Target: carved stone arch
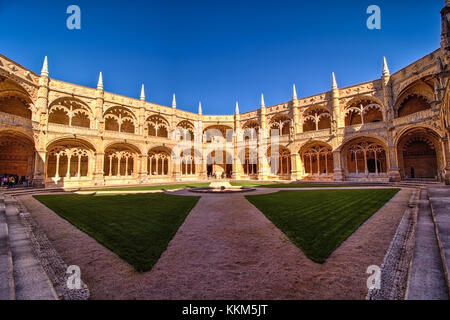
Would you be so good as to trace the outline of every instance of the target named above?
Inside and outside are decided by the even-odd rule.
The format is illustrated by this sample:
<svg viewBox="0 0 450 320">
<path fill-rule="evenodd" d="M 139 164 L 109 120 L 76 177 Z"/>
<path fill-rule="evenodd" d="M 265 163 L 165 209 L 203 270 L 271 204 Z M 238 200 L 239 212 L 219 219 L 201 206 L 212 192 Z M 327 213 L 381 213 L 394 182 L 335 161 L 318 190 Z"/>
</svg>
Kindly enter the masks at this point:
<svg viewBox="0 0 450 320">
<path fill-rule="evenodd" d="M 136 178 L 139 171 L 140 165 L 139 159 L 142 154 L 142 150 L 137 146 L 131 143 L 122 141 L 113 141 L 104 146 L 104 168 L 105 176 L 112 177 Z"/>
<path fill-rule="evenodd" d="M 148 135 L 154 137 L 160 137 L 167 138 L 169 137 L 170 127 L 169 122 L 162 116 L 158 114 L 152 114 L 147 117 L 145 130 L 146 130 Z"/>
<path fill-rule="evenodd" d="M 270 173 L 277 176 L 281 179 L 290 179 L 292 165 L 291 167 L 291 150 L 287 146 L 281 145 L 276 145 L 274 151 L 271 145 L 267 150 L 267 154 Z M 276 148 L 279 152 L 274 152 Z"/>
<path fill-rule="evenodd" d="M 166 176 L 172 173 L 171 156 L 172 151 L 168 146 L 155 145 L 148 149 L 147 156 L 147 175 L 151 177 L 152 176 Z"/>
<path fill-rule="evenodd" d="M 190 141 L 194 141 L 195 137 L 195 127 L 193 123 L 191 121 L 187 120 L 181 120 L 175 127 L 172 133 L 172 136 L 174 140 Z"/>
<path fill-rule="evenodd" d="M 431 108 L 431 103 L 435 100 L 435 96 L 433 84 L 432 85 L 431 80 L 422 79 L 412 83 L 400 92 L 396 101 L 394 105 L 394 111 L 397 117 L 407 116 L 407 115 L 421 111 Z"/>
<path fill-rule="evenodd" d="M 72 135 L 64 135 L 54 138 L 47 142 L 46 146 L 46 150 L 50 149 L 54 146 L 61 143 L 61 142 L 74 143 L 81 145 L 86 148 L 91 150 L 96 153 L 97 149 L 94 144 L 93 144 L 84 138 L 76 137 Z"/>
<path fill-rule="evenodd" d="M 316 105 L 310 107 L 303 112 L 303 132 L 323 130 L 331 128 L 332 116 L 331 112 L 326 106 L 320 105 Z"/>
<path fill-rule="evenodd" d="M 46 178 L 56 184 L 62 183 L 64 185 L 72 179 L 77 180 L 92 176 L 94 169 L 94 162 L 95 147 L 86 140 L 72 137 L 59 137 L 49 142 L 46 147 L 47 153 L 47 158 L 45 171 L 46 173 Z"/>
<path fill-rule="evenodd" d="M 0 79 L 0 112 L 4 112 L 12 115 L 17 116 L 31 120 L 33 117 L 33 112 L 36 111 L 34 107 L 33 100 L 28 91 L 18 83 L 8 78 L 5 77 Z"/>
<path fill-rule="evenodd" d="M 439 135 L 435 130 L 422 126 L 413 126 L 401 132 L 395 140 L 397 151 L 398 162 L 400 169 L 400 173 L 403 179 L 413 178 L 416 179 L 440 179 L 444 178 L 445 158 L 443 152 L 441 140 Z"/>
<path fill-rule="evenodd" d="M 319 178 L 323 179 L 327 177 L 326 176 L 334 174 L 333 155 L 333 149 L 331 145 L 325 142 L 317 140 L 313 140 L 306 143 L 300 148 L 298 152 L 301 159 L 302 159 L 304 176 L 309 179 L 315 179 Z"/>
<path fill-rule="evenodd" d="M 365 133 L 359 133 L 361 134 L 356 134 L 346 138 L 342 142 L 334 151 L 338 151 L 342 152 L 344 146 L 348 144 L 349 142 L 359 140 L 372 140 L 376 141 L 382 145 L 383 147 L 387 149 L 389 145 L 388 142 L 385 137 L 381 136 L 382 135 L 377 135 Z"/>
<path fill-rule="evenodd" d="M 111 141 L 105 144 L 104 146 L 104 150 L 110 149 L 115 147 L 119 147 L 125 150 L 130 150 L 134 152 L 138 155 L 144 155 L 145 153 L 145 151 L 143 150 L 138 146 L 130 142 L 122 140 L 120 141 L 115 140 L 117 141 Z"/>
<path fill-rule="evenodd" d="M 279 130 L 279 135 L 289 135 L 290 133 L 290 127 L 292 126 L 293 122 L 289 115 L 285 113 L 281 113 L 283 114 L 275 114 L 271 119 L 269 123 L 270 129 L 270 134 L 272 134 L 272 130 Z"/>
<path fill-rule="evenodd" d="M 412 124 L 403 128 L 395 133 L 394 141 L 394 145 L 397 145 L 404 134 L 409 131 L 412 131 L 418 128 L 418 124 Z M 421 123 L 419 127 L 419 128 L 427 130 L 429 133 L 438 139 L 444 135 L 444 133 L 429 125 L 425 123 Z"/>
<path fill-rule="evenodd" d="M 242 129 L 252 128 L 256 128 L 255 129 L 260 127 L 260 125 L 259 121 L 252 119 L 253 120 L 249 120 L 242 124 Z"/>
<path fill-rule="evenodd" d="M 90 128 L 91 123 L 94 119 L 92 111 L 89 105 L 83 101 L 79 99 L 72 97 L 64 96 L 54 99 L 49 105 L 49 123 L 54 123 L 72 126 L 84 127 L 85 128 Z"/>
<path fill-rule="evenodd" d="M 366 179 L 372 178 L 377 179 L 387 179 L 387 171 L 390 166 L 388 154 L 388 150 L 386 142 L 376 137 L 371 137 L 365 136 L 354 137 L 345 141 L 341 147 L 341 159 L 346 176 L 349 180 Z"/>
<path fill-rule="evenodd" d="M 136 129 L 138 126 L 138 121 L 136 116 L 131 109 L 124 106 L 115 105 L 107 108 L 104 113 L 103 116 L 105 120 L 105 129 L 111 131 L 116 131 L 130 133 L 135 133 Z"/>
<path fill-rule="evenodd" d="M 36 150 L 33 136 L 21 130 L 11 129 L 2 129 L 0 132 L 0 146 L 2 151 L 0 154 L 0 175 L 8 174 L 17 175 L 18 180 L 22 177 L 27 177 L 28 181 L 33 177 L 34 171 Z M 14 181 L 17 183 L 20 181 Z"/>
<path fill-rule="evenodd" d="M 210 125 L 203 129 L 203 140 L 207 142 L 210 142 L 215 139 L 223 139 L 223 140 L 227 139 L 229 141 L 227 142 L 232 142 L 232 135 L 227 135 L 227 133 L 231 130 L 232 134 L 234 129 L 230 126 L 226 125 L 215 124 L 217 125 Z"/>
<path fill-rule="evenodd" d="M 385 113 L 385 109 L 382 103 L 378 98 L 371 96 L 366 95 L 362 95 L 354 98 L 349 101 L 346 105 L 343 111 L 343 115 L 345 120 L 345 125 L 348 126 L 353 125 L 364 124 L 374 122 L 380 122 L 384 121 Z"/>
</svg>

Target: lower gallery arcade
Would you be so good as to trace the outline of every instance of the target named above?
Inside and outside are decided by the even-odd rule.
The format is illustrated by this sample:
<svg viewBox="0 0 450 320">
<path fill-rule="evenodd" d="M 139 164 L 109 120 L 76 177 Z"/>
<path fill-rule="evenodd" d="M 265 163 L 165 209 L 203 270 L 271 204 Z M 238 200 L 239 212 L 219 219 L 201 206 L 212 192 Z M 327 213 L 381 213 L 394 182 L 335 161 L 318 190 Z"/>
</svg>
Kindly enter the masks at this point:
<svg viewBox="0 0 450 320">
<path fill-rule="evenodd" d="M 215 162 L 215 150 L 199 163 L 195 163 L 193 154 L 181 154 L 178 161 L 173 161 L 172 150 L 166 146 L 153 147 L 144 154 L 137 145 L 122 143 L 112 143 L 101 151 L 86 140 L 76 139 L 63 139 L 51 143 L 45 152 L 37 152 L 31 139 L 19 132 L 5 131 L 0 134 L 0 174 L 12 174 L 29 179 L 40 173 L 35 162 L 43 164 L 46 186 L 78 186 L 124 184 L 135 184 L 170 181 L 199 180 L 218 178 L 265 180 L 315 180 L 330 181 L 337 180 L 334 173 L 336 169 L 343 172 L 343 181 L 373 181 L 386 182 L 390 179 L 388 174 L 393 166 L 391 162 L 398 162 L 401 179 L 424 179 L 439 180 L 439 172 L 442 168 L 442 149 L 437 135 L 431 129 L 416 127 L 402 134 L 394 148 L 388 148 L 383 141 L 370 137 L 361 137 L 350 140 L 334 150 L 327 143 L 318 141 L 306 144 L 297 150 L 290 150 L 286 147 L 280 147 L 278 156 L 269 157 L 264 172 L 258 153 L 252 154 L 247 151 L 243 159 L 234 164 L 232 155 L 223 152 L 223 162 Z M 272 161 L 277 161 L 278 165 L 274 173 L 270 167 Z M 35 160 L 44 154 L 46 159 Z"/>
</svg>

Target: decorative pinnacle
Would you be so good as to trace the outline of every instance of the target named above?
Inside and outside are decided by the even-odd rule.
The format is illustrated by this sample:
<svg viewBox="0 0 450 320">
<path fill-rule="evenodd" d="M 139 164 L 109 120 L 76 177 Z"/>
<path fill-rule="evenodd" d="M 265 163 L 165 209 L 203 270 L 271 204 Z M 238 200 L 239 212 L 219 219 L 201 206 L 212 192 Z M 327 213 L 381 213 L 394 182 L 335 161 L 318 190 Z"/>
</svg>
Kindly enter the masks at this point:
<svg viewBox="0 0 450 320">
<path fill-rule="evenodd" d="M 201 115 L 202 115 L 202 105 L 200 101 L 199 103 L 198 110 L 198 114 Z"/>
<path fill-rule="evenodd" d="M 172 104 L 172 108 L 176 108 L 176 96 L 174 92 L 173 97 Z"/>
<path fill-rule="evenodd" d="M 235 113 L 237 116 L 240 112 L 239 111 L 239 105 L 238 101 L 236 101 L 235 109 Z"/>
<path fill-rule="evenodd" d="M 99 75 L 97 87 L 97 89 L 103 90 L 103 83 L 102 72 L 100 72 Z"/>
<path fill-rule="evenodd" d="M 293 95 L 292 100 L 297 100 L 297 93 L 295 84 L 293 84 Z"/>
<path fill-rule="evenodd" d="M 144 84 L 142 84 L 140 98 L 140 100 L 145 101 L 146 97 L 145 96 L 145 91 Z"/>
<path fill-rule="evenodd" d="M 387 62 L 386 57 L 383 57 L 383 66 L 382 75 L 383 77 L 387 77 L 390 76 L 390 73 Z"/>
<path fill-rule="evenodd" d="M 334 71 L 332 74 L 332 89 L 337 89 L 338 87 Z"/>
<path fill-rule="evenodd" d="M 264 94 L 261 94 L 261 108 L 264 108 L 265 107 Z"/>
<path fill-rule="evenodd" d="M 41 72 L 41 76 L 47 76 L 47 78 L 49 74 L 48 65 L 48 60 L 47 56 L 45 56 Z"/>
</svg>

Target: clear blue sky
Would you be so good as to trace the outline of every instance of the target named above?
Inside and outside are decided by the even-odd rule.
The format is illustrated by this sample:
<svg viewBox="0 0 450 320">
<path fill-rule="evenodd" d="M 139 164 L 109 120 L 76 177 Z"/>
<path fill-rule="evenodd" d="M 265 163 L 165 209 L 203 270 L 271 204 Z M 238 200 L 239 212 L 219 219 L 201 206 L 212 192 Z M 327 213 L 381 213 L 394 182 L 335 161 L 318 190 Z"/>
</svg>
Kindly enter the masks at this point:
<svg viewBox="0 0 450 320">
<path fill-rule="evenodd" d="M 382 57 L 386 55 L 392 72 L 437 49 L 440 41 L 440 9 L 445 5 L 443 0 L 403 0 L 309 1 L 218 0 L 148 1 L 138 0 L 116 1 L 91 0 L 55 1 L 0 1 L 0 52 L 39 74 L 45 54 L 49 57 L 50 77 L 91 87 L 96 86 L 99 71 L 103 72 L 105 91 L 138 98 L 141 84 L 145 83 L 147 100 L 170 106 L 172 93 L 176 92 L 178 108 L 197 112 L 198 101 L 202 101 L 204 114 L 233 114 L 235 100 L 239 100 L 242 113 L 259 107 L 260 93 L 264 92 L 267 106 L 291 100 L 292 83 L 296 84 L 299 96 L 304 97 L 329 90 L 332 70 L 336 73 L 338 84 L 342 87 L 379 78 L 381 71 Z M 79 32 L 66 29 L 66 8 L 72 4 L 80 5 L 82 15 L 82 28 Z M 382 30 L 371 30 L 366 29 L 366 8 L 374 3 L 381 7 Z"/>
</svg>

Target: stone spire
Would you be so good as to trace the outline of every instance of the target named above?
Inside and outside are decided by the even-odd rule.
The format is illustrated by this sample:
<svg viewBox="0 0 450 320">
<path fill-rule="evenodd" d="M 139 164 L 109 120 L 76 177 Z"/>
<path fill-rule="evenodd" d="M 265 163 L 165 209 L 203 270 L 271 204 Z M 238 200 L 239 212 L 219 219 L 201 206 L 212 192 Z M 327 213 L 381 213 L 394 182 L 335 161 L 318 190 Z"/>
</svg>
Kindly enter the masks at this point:
<svg viewBox="0 0 450 320">
<path fill-rule="evenodd" d="M 335 74 L 333 71 L 332 76 L 332 88 L 333 90 L 338 89 L 337 81 L 336 80 Z"/>
<path fill-rule="evenodd" d="M 146 97 L 145 96 L 145 91 L 144 84 L 142 84 L 140 98 L 140 100 L 145 101 Z"/>
<path fill-rule="evenodd" d="M 297 93 L 295 84 L 293 84 L 293 95 L 292 100 L 297 100 Z"/>
<path fill-rule="evenodd" d="M 198 110 L 198 114 L 201 115 L 202 115 L 202 105 L 200 101 L 199 103 Z"/>
<path fill-rule="evenodd" d="M 264 94 L 261 94 L 261 108 L 265 108 Z"/>
<path fill-rule="evenodd" d="M 240 114 L 239 109 L 239 104 L 237 100 L 236 102 L 235 109 L 235 113 L 236 115 Z"/>
<path fill-rule="evenodd" d="M 389 77 L 390 75 L 390 73 L 387 62 L 386 57 L 383 57 L 383 65 L 382 76 L 385 77 Z"/>
<path fill-rule="evenodd" d="M 98 90 L 103 90 L 103 81 L 102 72 L 100 72 L 99 75 L 97 87 Z"/>
<path fill-rule="evenodd" d="M 172 108 L 176 109 L 176 96 L 174 92 L 173 97 L 172 104 Z"/>
<path fill-rule="evenodd" d="M 41 76 L 44 76 L 48 77 L 49 75 L 48 64 L 48 60 L 47 56 L 45 56 L 41 72 Z"/>
</svg>

